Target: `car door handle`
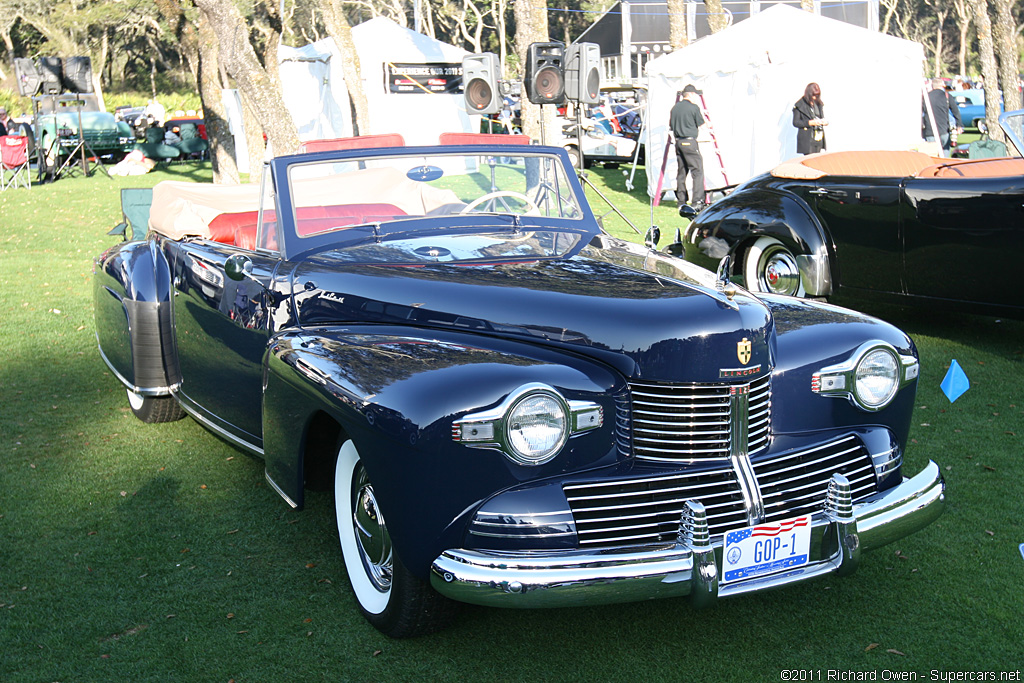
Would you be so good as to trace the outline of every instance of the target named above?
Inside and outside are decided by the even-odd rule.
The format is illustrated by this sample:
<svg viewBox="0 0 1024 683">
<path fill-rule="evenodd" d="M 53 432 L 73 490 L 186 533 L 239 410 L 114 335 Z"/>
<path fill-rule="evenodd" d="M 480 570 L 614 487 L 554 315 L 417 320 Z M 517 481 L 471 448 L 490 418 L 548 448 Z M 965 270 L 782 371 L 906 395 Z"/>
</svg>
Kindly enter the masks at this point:
<svg viewBox="0 0 1024 683">
<path fill-rule="evenodd" d="M 828 195 L 830 190 L 820 188 L 813 190 L 809 191 L 808 194 L 815 195 Z"/>
</svg>

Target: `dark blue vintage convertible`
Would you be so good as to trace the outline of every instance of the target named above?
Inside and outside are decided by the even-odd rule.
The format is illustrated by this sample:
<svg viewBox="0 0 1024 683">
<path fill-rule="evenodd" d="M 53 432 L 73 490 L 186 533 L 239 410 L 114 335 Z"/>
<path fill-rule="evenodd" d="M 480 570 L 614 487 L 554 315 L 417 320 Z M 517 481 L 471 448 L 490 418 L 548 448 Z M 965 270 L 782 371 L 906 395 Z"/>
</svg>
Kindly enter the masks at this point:
<svg viewBox="0 0 1024 683">
<path fill-rule="evenodd" d="M 725 276 L 602 233 L 563 149 L 497 142 L 489 136 L 449 136 L 435 147 L 405 147 L 398 139 L 338 141 L 268 162 L 259 190 L 166 182 L 154 189 L 146 236 L 108 249 L 95 261 L 95 308 L 100 355 L 124 385 L 133 414 L 147 423 L 190 417 L 265 461 L 266 479 L 289 505 L 301 508 L 307 487 L 333 488 L 341 551 L 359 609 L 375 627 L 394 638 L 426 633 L 448 622 L 457 603 L 534 608 L 686 596 L 698 604 L 856 569 L 863 552 L 900 539 L 934 521 L 944 507 L 944 482 L 934 462 L 907 478 L 903 465 L 919 370 L 914 342 L 888 323 L 830 305 L 770 295 L 755 298 Z"/>
</svg>

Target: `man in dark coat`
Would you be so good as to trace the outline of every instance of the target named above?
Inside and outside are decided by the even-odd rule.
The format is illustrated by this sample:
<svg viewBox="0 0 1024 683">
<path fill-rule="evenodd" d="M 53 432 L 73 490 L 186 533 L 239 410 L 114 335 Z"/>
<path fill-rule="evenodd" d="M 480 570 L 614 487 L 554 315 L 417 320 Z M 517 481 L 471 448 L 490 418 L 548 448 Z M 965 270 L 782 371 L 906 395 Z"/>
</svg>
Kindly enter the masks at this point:
<svg viewBox="0 0 1024 683">
<path fill-rule="evenodd" d="M 688 203 L 688 195 L 686 185 L 687 176 L 691 176 L 693 193 L 691 206 L 700 211 L 705 205 L 705 196 L 703 162 L 697 139 L 700 127 L 706 123 L 697 103 L 701 94 L 691 83 L 682 90 L 682 97 L 673 107 L 670 113 L 670 129 L 674 137 L 677 162 L 676 196 L 679 208 Z"/>
<path fill-rule="evenodd" d="M 962 133 L 963 125 L 958 105 L 950 97 L 945 89 L 943 80 L 937 78 L 931 80 L 932 90 L 927 93 L 927 100 L 922 107 L 923 125 L 922 133 L 925 141 L 934 141 L 936 137 L 932 130 L 932 116 L 934 120 L 935 126 L 943 150 L 948 152 L 951 148 L 951 142 L 949 118 L 952 116 L 957 131 Z"/>
</svg>

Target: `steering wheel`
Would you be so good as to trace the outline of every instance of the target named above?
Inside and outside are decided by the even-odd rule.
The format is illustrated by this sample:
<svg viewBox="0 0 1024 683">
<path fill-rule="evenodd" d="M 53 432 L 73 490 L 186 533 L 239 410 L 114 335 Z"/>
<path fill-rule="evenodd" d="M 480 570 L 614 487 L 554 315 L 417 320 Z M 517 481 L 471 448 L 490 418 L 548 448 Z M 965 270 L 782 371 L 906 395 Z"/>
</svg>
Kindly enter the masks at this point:
<svg viewBox="0 0 1024 683">
<path fill-rule="evenodd" d="M 504 190 L 499 190 L 488 193 L 469 203 L 460 213 L 467 214 L 472 212 L 486 202 L 492 200 L 502 197 L 508 197 L 513 198 L 522 202 L 527 206 L 527 211 L 523 212 L 526 215 L 539 215 L 541 211 L 539 206 L 525 195 L 517 192 Z M 510 208 L 503 202 L 506 209 Z"/>
</svg>

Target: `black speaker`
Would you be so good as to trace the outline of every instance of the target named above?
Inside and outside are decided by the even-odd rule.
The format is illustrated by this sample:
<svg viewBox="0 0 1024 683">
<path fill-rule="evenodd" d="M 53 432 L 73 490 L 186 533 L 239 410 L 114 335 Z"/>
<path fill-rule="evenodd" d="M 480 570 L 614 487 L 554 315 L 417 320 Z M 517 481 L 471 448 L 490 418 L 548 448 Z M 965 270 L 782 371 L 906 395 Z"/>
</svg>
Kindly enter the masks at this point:
<svg viewBox="0 0 1024 683">
<path fill-rule="evenodd" d="M 499 93 L 498 82 L 500 75 L 500 63 L 498 57 L 493 53 L 479 53 L 464 56 L 462 60 L 464 95 L 467 110 L 471 113 L 478 114 L 490 114 L 497 113 L 501 110 L 502 99 Z"/>
<path fill-rule="evenodd" d="M 70 92 L 77 93 L 93 93 L 91 64 L 91 60 L 89 56 L 74 56 L 66 59 L 63 64 L 63 79 L 64 89 Z"/>
<path fill-rule="evenodd" d="M 563 67 L 565 45 L 560 42 L 536 42 L 528 46 L 524 85 L 528 101 L 537 104 L 563 104 L 565 100 L 565 89 Z"/>
<path fill-rule="evenodd" d="M 577 43 L 567 47 L 565 61 L 565 87 L 567 99 L 587 104 L 597 104 L 600 100 L 600 46 L 595 43 Z"/>
<path fill-rule="evenodd" d="M 63 72 L 62 59 L 58 57 L 39 57 L 37 69 L 40 76 L 42 93 L 45 94 L 60 94 L 62 91 L 62 80 Z"/>
<path fill-rule="evenodd" d="M 33 61 L 27 58 L 15 58 L 14 63 L 15 73 L 18 85 L 18 90 L 20 95 L 26 97 L 34 97 L 39 91 L 41 83 L 41 78 Z"/>
</svg>

